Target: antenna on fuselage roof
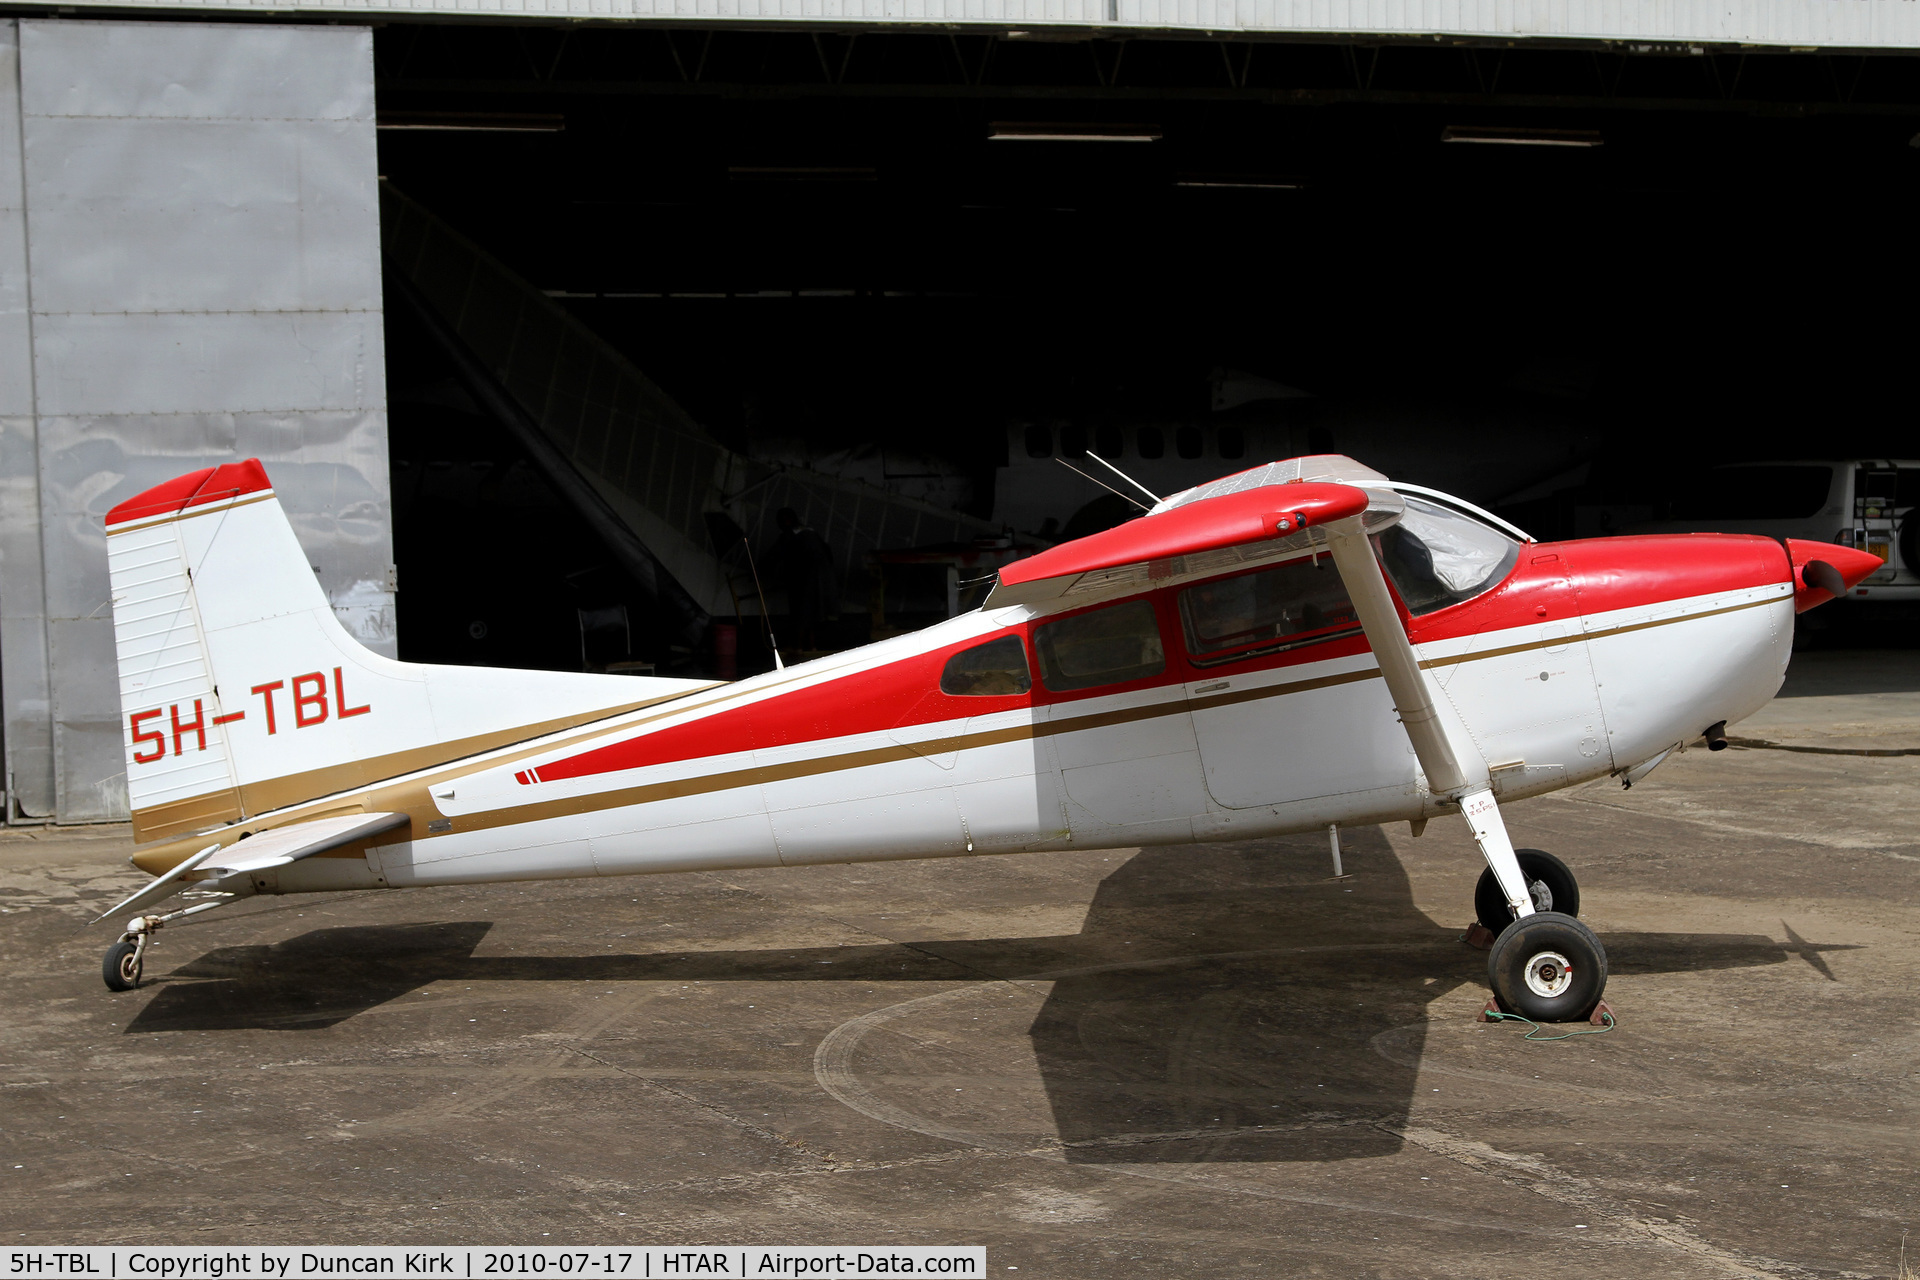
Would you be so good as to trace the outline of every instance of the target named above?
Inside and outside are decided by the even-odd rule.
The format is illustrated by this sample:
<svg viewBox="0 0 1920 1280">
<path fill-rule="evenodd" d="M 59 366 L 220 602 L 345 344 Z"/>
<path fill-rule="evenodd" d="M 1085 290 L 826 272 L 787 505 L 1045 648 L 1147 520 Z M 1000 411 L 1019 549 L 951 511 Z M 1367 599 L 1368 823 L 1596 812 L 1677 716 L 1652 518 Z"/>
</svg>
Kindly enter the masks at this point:
<svg viewBox="0 0 1920 1280">
<path fill-rule="evenodd" d="M 1055 460 L 1075 473 L 1130 503 L 1143 512 L 1148 512 L 1149 508 L 1138 500 L 1074 466 L 1063 458 L 1056 458 Z"/>
<path fill-rule="evenodd" d="M 1086 456 L 1106 467 L 1153 500 L 1157 504 L 1164 500 L 1113 464 L 1095 453 L 1089 451 Z"/>
<path fill-rule="evenodd" d="M 743 532 L 741 542 L 754 582 L 762 613 L 763 627 L 777 670 L 784 670 L 784 663 L 777 645 L 777 641 L 771 628 L 771 621 L 749 541 Z"/>
</svg>

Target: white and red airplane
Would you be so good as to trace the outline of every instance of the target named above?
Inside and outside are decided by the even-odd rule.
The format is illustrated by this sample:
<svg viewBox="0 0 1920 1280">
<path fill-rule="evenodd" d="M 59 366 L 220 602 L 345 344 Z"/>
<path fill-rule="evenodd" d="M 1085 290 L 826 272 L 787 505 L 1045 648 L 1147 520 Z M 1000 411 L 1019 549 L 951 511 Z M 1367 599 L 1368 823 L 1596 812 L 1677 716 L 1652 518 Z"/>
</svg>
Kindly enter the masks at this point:
<svg viewBox="0 0 1920 1280">
<path fill-rule="evenodd" d="M 1540 543 L 1476 507 L 1329 455 L 1274 462 L 1175 494 L 1137 520 L 1005 566 L 982 608 L 919 632 L 731 683 L 407 664 L 369 653 L 339 626 L 257 459 L 184 475 L 114 507 L 107 528 L 129 786 L 139 867 L 158 878 L 100 918 L 145 909 L 182 890 L 203 900 L 165 915 L 137 914 L 104 959 L 108 987 L 135 987 L 154 931 L 168 921 L 253 895 L 1231 840 L 1332 828 L 1380 823 L 1463 814 L 1486 861 L 1475 911 L 1493 934 L 1489 981 L 1505 1008 L 1540 1021 L 1587 1017 L 1606 983 L 1605 948 L 1578 918 L 1578 886 L 1558 858 L 1510 846 L 1499 805 L 1612 774 L 1632 785 L 1676 747 L 1758 711 L 1781 685 L 1797 612 L 1843 593 L 1881 561 L 1837 544 L 1701 533 Z"/>
</svg>

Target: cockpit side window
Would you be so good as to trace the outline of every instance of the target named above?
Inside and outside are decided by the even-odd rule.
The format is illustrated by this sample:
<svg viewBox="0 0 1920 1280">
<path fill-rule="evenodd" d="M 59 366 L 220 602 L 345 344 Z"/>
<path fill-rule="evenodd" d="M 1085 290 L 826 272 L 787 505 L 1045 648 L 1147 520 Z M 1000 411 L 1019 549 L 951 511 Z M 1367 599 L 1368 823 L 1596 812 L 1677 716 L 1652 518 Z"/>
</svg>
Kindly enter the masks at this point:
<svg viewBox="0 0 1920 1280">
<path fill-rule="evenodd" d="M 1165 669 L 1165 655 L 1153 607 L 1147 600 L 1136 599 L 1043 624 L 1032 633 L 1045 687 L 1052 692 L 1065 692 L 1159 675 Z"/>
<path fill-rule="evenodd" d="M 1501 532 L 1470 517 L 1412 495 L 1403 495 L 1407 507 L 1403 519 L 1374 539 L 1380 560 L 1410 613 L 1420 616 L 1470 599 L 1503 582 L 1516 564 L 1520 545 Z"/>
<path fill-rule="evenodd" d="M 1330 555 L 1304 559 L 1236 577 L 1198 584 L 1179 593 L 1179 605 L 1188 653 L 1203 665 L 1291 646 L 1284 639 L 1356 625 L 1356 614 Z"/>
<path fill-rule="evenodd" d="M 939 685 L 943 693 L 958 696 L 999 696 L 1025 694 L 1031 690 L 1031 678 L 1024 648 L 1018 635 L 1007 635 L 956 653 L 947 661 Z"/>
</svg>

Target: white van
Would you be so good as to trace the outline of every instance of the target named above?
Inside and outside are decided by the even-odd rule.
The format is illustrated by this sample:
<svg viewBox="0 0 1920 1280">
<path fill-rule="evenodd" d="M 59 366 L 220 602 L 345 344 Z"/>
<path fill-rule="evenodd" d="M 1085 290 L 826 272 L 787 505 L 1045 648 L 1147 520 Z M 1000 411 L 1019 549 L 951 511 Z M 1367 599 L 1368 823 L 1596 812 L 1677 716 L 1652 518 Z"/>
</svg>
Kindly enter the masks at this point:
<svg viewBox="0 0 1920 1280">
<path fill-rule="evenodd" d="M 1711 468 L 1675 500 L 1666 519 L 1634 525 L 1630 532 L 1717 531 L 1827 541 L 1865 550 L 1887 562 L 1852 591 L 1846 599 L 1888 603 L 1920 601 L 1920 521 L 1910 517 L 1920 498 L 1920 460 L 1865 460 L 1738 463 Z"/>
</svg>

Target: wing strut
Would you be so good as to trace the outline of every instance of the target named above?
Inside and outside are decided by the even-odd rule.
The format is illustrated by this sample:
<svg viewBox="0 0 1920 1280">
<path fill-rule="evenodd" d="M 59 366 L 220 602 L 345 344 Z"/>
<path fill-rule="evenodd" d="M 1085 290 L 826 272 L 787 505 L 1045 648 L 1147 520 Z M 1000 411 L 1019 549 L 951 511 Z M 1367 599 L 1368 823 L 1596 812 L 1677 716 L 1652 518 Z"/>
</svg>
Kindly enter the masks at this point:
<svg viewBox="0 0 1920 1280">
<path fill-rule="evenodd" d="M 1534 906 L 1483 767 L 1472 777 L 1464 770 L 1438 712 L 1360 517 L 1346 517 L 1323 526 L 1330 539 L 1330 550 L 1431 791 L 1457 803 L 1516 917 L 1532 915 Z"/>
</svg>

